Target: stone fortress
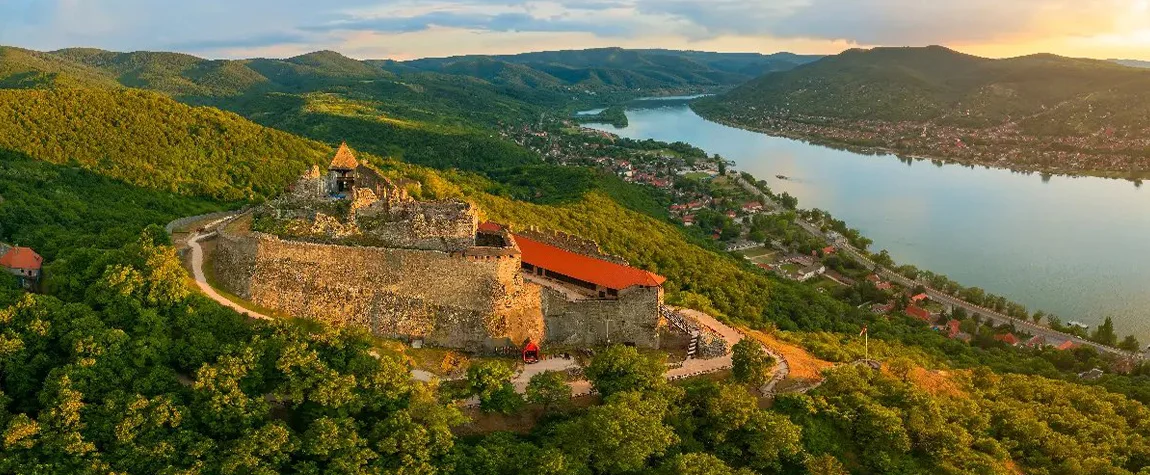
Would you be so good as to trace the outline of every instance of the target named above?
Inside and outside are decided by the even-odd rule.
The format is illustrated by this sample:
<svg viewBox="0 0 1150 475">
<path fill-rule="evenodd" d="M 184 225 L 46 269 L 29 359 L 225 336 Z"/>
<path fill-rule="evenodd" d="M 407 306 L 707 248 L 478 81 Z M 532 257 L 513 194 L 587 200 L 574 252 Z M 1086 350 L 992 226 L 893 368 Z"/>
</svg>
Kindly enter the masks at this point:
<svg viewBox="0 0 1150 475">
<path fill-rule="evenodd" d="M 477 207 L 462 200 L 418 201 L 374 168 L 357 160 L 345 143 L 338 150 L 325 175 L 315 166 L 282 196 L 248 212 L 220 229 L 213 261 L 218 282 L 228 290 L 260 306 L 297 317 L 362 327 L 381 337 L 421 340 L 432 345 L 477 351 L 504 346 L 523 346 L 527 341 L 564 346 L 590 346 L 611 343 L 628 343 L 644 347 L 659 347 L 664 277 L 627 266 L 621 259 L 603 254 L 595 243 L 570 236 L 533 230 L 517 233 L 494 223 L 479 223 Z"/>
</svg>

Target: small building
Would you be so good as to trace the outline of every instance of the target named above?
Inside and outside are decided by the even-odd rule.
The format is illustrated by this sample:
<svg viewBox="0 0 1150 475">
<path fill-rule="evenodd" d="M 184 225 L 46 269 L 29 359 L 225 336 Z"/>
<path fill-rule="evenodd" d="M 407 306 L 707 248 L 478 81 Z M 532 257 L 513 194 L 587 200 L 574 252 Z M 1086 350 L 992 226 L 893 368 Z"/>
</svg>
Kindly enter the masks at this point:
<svg viewBox="0 0 1150 475">
<path fill-rule="evenodd" d="M 927 323 L 930 323 L 932 318 L 930 312 L 922 308 L 915 305 L 909 305 L 906 309 L 906 314 L 911 317 L 918 319 Z"/>
<path fill-rule="evenodd" d="M 1078 377 L 1084 380 L 1089 381 L 1093 381 L 1101 378 L 1104 373 L 1102 369 L 1096 368 L 1091 369 L 1091 370 L 1084 372 L 1078 374 Z"/>
<path fill-rule="evenodd" d="M 926 300 L 930 297 L 925 293 L 921 293 L 911 297 L 910 300 L 913 303 L 918 303 Z"/>
<path fill-rule="evenodd" d="M 1078 347 L 1078 344 L 1071 340 L 1068 340 L 1063 342 L 1056 347 L 1057 350 L 1064 351 L 1071 350 Z"/>
<path fill-rule="evenodd" d="M 1030 348 L 1042 348 L 1048 345 L 1045 336 L 1037 335 L 1028 340 L 1024 345 Z"/>
<path fill-rule="evenodd" d="M 828 246 L 822 249 L 822 254 L 825 256 L 829 256 L 835 253 L 837 249 L 833 246 Z"/>
<path fill-rule="evenodd" d="M 744 203 L 742 207 L 744 211 L 751 212 L 757 212 L 763 210 L 763 205 L 756 201 L 752 201 Z"/>
<path fill-rule="evenodd" d="M 356 177 L 356 170 L 360 165 L 345 142 L 341 144 L 329 166 L 329 190 L 332 195 L 344 195 L 350 191 L 355 185 Z"/>
<path fill-rule="evenodd" d="M 994 340 L 1008 344 L 1006 345 L 1014 346 L 1018 345 L 1021 341 L 1012 333 L 1007 333 L 1003 334 L 999 334 L 994 336 Z"/>
<path fill-rule="evenodd" d="M 826 269 L 824 265 L 820 263 L 814 263 L 810 265 L 802 268 L 797 273 L 798 280 L 805 281 L 825 273 Z"/>
<path fill-rule="evenodd" d="M 43 258 L 30 248 L 25 247 L 15 246 L 0 250 L 0 267 L 6 270 L 10 273 L 16 276 L 21 286 L 26 289 L 31 290 L 35 288 L 39 281 L 41 274 Z"/>
<path fill-rule="evenodd" d="M 895 305 L 892 301 L 884 304 L 880 303 L 875 304 L 871 306 L 871 311 L 876 314 L 883 314 L 888 313 L 894 310 Z"/>
<path fill-rule="evenodd" d="M 882 281 L 884 282 L 878 282 L 875 286 L 877 290 L 884 291 L 891 290 L 893 285 L 889 282 Z"/>
</svg>

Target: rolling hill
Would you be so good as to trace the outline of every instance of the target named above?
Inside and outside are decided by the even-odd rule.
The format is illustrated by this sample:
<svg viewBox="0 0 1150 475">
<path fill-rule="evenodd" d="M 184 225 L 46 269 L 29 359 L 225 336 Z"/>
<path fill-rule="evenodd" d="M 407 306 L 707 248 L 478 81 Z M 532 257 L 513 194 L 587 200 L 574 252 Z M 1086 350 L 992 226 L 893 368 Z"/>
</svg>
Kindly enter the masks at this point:
<svg viewBox="0 0 1150 475">
<path fill-rule="evenodd" d="M 1006 157 L 1009 166 L 1055 173 L 1089 173 L 1127 176 L 1150 169 L 1145 152 L 1150 126 L 1150 71 L 1098 60 L 1077 59 L 1041 54 L 1005 59 L 986 59 L 935 46 L 920 48 L 884 48 L 852 50 L 786 71 L 770 73 L 720 96 L 696 102 L 696 110 L 711 118 L 739 126 L 851 146 L 882 148 L 899 152 L 985 163 Z"/>
<path fill-rule="evenodd" d="M 765 72 L 791 69 L 795 66 L 816 60 L 819 56 L 803 56 L 786 53 L 767 55 L 752 53 L 720 53 L 647 49 L 600 48 L 596 49 L 538 52 L 511 55 L 467 56 L 421 59 L 403 62 L 387 61 L 372 62 L 383 68 L 400 74 L 421 71 L 473 76 L 499 85 L 539 88 L 573 88 L 589 91 L 634 90 L 668 90 L 737 85 Z"/>
</svg>

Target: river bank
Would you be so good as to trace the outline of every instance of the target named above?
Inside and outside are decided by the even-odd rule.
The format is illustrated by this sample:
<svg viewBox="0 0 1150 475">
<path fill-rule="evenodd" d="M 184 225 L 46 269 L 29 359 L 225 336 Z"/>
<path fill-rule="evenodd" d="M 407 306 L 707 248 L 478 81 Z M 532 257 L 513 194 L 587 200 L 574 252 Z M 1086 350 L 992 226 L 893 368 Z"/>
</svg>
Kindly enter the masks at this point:
<svg viewBox="0 0 1150 475">
<path fill-rule="evenodd" d="M 921 166 L 922 161 L 873 152 L 863 161 L 859 153 L 816 145 L 798 138 L 772 136 L 706 120 L 682 103 L 654 108 L 627 108 L 630 125 L 624 128 L 589 126 L 635 140 L 682 141 L 733 162 L 738 168 L 765 180 L 776 193 L 787 193 L 799 199 L 803 207 L 827 210 L 874 241 L 872 249 L 885 249 L 901 263 L 935 271 L 965 285 L 1012 298 L 1028 308 L 1095 325 L 1111 315 L 1121 334 L 1133 333 L 1144 341 L 1150 337 L 1150 322 L 1144 309 L 1150 308 L 1150 269 L 1141 268 L 1130 256 L 1150 254 L 1150 204 L 1144 191 L 1120 181 L 1090 177 L 1050 176 L 1042 179 L 998 168 L 977 167 L 932 160 L 933 166 Z"/>
<path fill-rule="evenodd" d="M 1005 165 L 997 162 L 989 162 L 937 155 L 927 155 L 919 153 L 912 153 L 888 147 L 859 145 L 825 136 L 799 133 L 785 130 L 754 127 L 720 117 L 697 108 L 692 104 L 688 104 L 692 111 L 709 121 L 746 131 L 799 141 L 812 145 L 825 147 L 857 154 L 874 156 L 885 155 L 893 155 L 902 159 L 919 160 L 972 167 L 979 166 L 1009 171 L 1021 174 L 1037 174 L 1046 179 L 1056 176 L 1067 177 L 1092 177 L 1130 181 L 1136 186 L 1141 186 L 1143 180 L 1150 179 L 1150 171 L 1134 172 L 1115 170 L 1081 170 L 1069 171 L 1051 168 L 1020 166 L 1016 164 Z"/>
</svg>

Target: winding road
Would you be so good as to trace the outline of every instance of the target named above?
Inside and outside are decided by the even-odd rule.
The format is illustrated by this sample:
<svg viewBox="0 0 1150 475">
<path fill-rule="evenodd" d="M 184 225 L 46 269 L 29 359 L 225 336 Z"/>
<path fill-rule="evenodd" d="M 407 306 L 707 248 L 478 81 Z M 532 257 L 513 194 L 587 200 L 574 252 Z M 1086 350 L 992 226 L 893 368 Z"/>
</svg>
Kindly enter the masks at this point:
<svg viewBox="0 0 1150 475">
<path fill-rule="evenodd" d="M 231 215 L 219 218 L 204 225 L 186 239 L 186 243 L 191 252 L 190 259 L 193 277 L 198 288 L 208 297 L 220 304 L 250 318 L 270 320 L 274 317 L 250 310 L 223 296 L 208 283 L 203 268 L 205 254 L 200 241 L 215 236 L 220 225 L 225 224 L 238 215 Z M 697 376 L 732 368 L 732 355 L 729 351 L 724 356 L 707 359 L 687 359 L 681 366 L 669 369 L 664 375 L 669 381 Z M 518 393 L 524 393 L 532 376 L 548 371 L 565 371 L 579 367 L 575 359 L 549 358 L 526 366 L 511 381 Z M 676 310 L 695 320 L 701 325 L 712 330 L 725 340 L 729 349 L 743 339 L 743 334 L 703 312 L 681 308 Z M 761 347 L 777 361 L 770 381 L 759 390 L 765 395 L 772 395 L 774 386 L 788 375 L 789 367 L 784 357 L 766 346 Z M 589 381 L 583 379 L 569 382 L 573 398 L 594 393 Z M 427 382 L 440 377 L 424 370 L 412 369 L 413 379 Z M 465 407 L 478 405 L 478 399 L 472 398 L 464 402 Z M 378 353 L 373 352 L 372 356 L 379 357 Z"/>
</svg>

